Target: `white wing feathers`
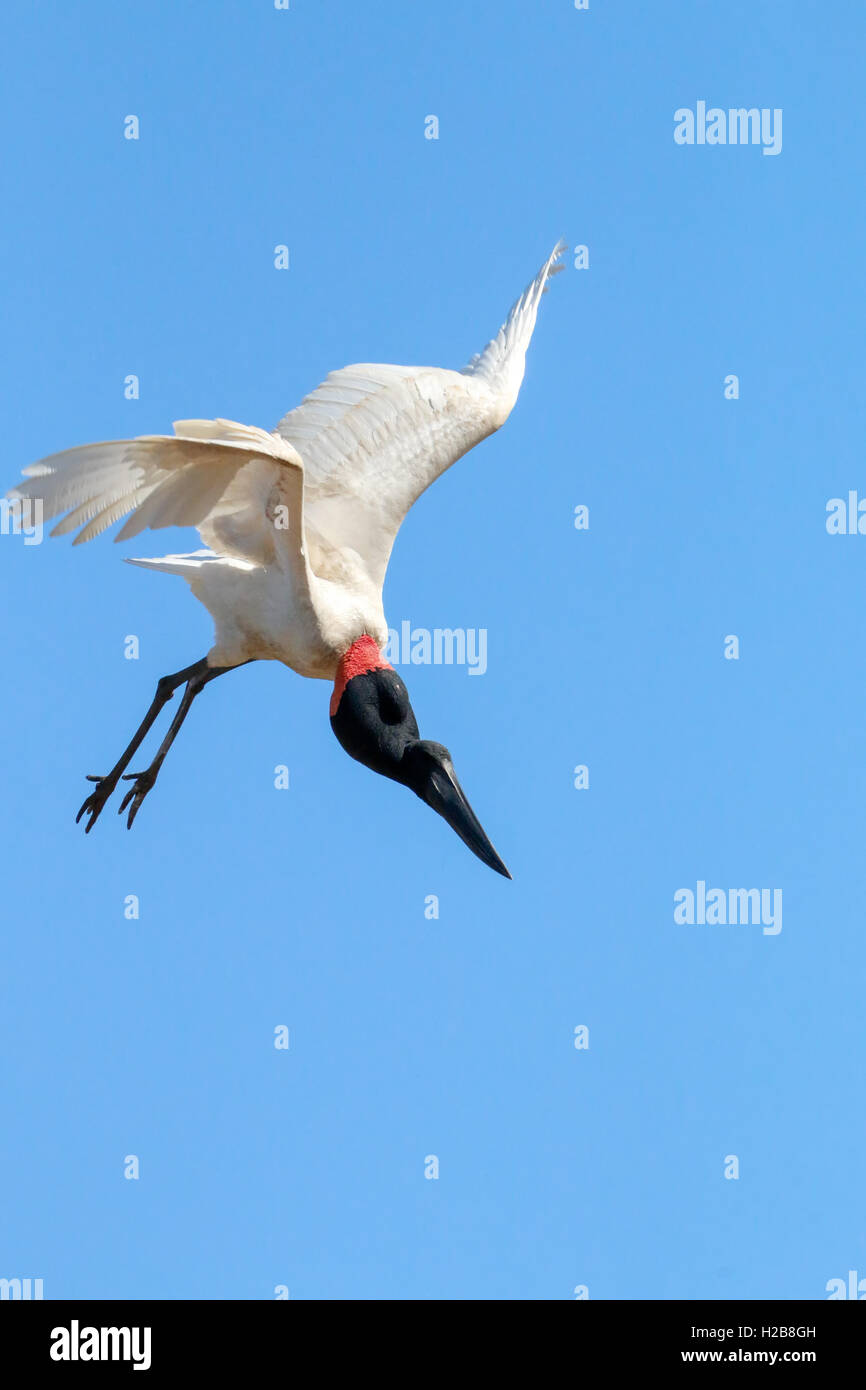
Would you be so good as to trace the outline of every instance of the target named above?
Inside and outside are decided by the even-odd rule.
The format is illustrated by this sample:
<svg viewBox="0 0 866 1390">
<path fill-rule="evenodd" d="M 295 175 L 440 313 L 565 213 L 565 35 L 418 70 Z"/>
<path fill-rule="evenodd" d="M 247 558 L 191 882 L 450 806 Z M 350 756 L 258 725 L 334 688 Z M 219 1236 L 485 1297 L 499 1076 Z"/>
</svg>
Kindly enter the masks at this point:
<svg viewBox="0 0 866 1390">
<path fill-rule="evenodd" d="M 302 452 L 305 472 L 304 512 L 312 567 L 317 574 L 323 553 L 335 551 L 361 565 L 376 586 L 381 586 L 396 533 L 410 506 L 435 479 L 468 450 L 498 427 L 495 401 L 488 387 L 456 372 L 432 368 L 401 368 L 359 363 L 330 374 L 323 385 L 278 424 L 278 433 Z"/>
<path fill-rule="evenodd" d="M 90 540 L 125 515 L 132 513 L 115 540 L 131 538 L 147 527 L 200 526 L 214 511 L 239 470 L 259 459 L 265 461 L 267 482 L 272 486 L 281 471 L 296 473 L 302 487 L 302 462 L 291 446 L 262 430 L 227 420 L 208 421 L 190 420 L 175 423 L 176 436 L 151 436 L 79 446 L 51 456 L 23 470 L 25 480 L 9 493 L 11 499 L 40 499 L 45 520 L 67 513 L 50 534 L 63 535 L 81 526 L 74 544 Z M 262 495 L 261 527 L 268 525 L 265 510 L 269 487 Z"/>
<path fill-rule="evenodd" d="M 295 409 L 284 416 L 273 433 L 228 420 L 176 421 L 175 434 L 78 446 L 26 468 L 23 481 L 8 495 L 13 499 L 41 499 L 45 518 L 63 516 L 51 534 L 63 534 L 80 527 L 74 543 L 89 540 L 130 512 L 116 539 L 125 540 L 148 527 L 195 526 L 214 552 L 254 564 L 270 565 L 277 545 L 291 549 L 293 562 L 301 562 L 306 546 L 313 572 L 337 578 L 346 569 L 361 570 L 380 588 L 394 540 L 408 508 L 435 479 L 467 451 L 502 425 L 516 402 L 541 296 L 564 248 L 559 244 L 514 306 L 496 337 L 461 371 L 362 363 L 335 371 Z M 284 500 L 291 514 L 290 529 L 276 537 L 272 510 Z"/>
<path fill-rule="evenodd" d="M 512 391 L 516 399 L 524 373 L 525 355 L 535 327 L 537 312 L 542 294 L 546 292 L 549 279 L 565 267 L 559 260 L 567 247 L 561 240 L 535 278 L 512 307 L 504 325 L 481 353 L 475 355 L 463 370 L 467 374 L 484 378 L 496 392 L 507 394 Z"/>
<path fill-rule="evenodd" d="M 565 247 L 560 242 L 515 305 L 498 335 L 463 371 L 360 363 L 331 373 L 317 389 L 278 423 L 277 432 L 303 454 L 305 473 L 305 517 L 314 571 L 316 544 L 358 553 L 372 581 L 381 586 L 396 533 L 410 507 L 431 483 L 464 454 L 502 425 L 515 404 L 524 373 L 525 355 L 535 324 L 539 301 Z"/>
</svg>

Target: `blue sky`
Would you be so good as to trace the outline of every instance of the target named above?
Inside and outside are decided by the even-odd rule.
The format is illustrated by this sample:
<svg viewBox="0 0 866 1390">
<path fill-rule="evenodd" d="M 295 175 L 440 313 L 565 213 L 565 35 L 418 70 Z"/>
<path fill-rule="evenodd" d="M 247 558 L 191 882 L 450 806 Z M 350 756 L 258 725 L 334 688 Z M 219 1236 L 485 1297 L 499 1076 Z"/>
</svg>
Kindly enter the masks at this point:
<svg viewBox="0 0 866 1390">
<path fill-rule="evenodd" d="M 218 680 L 198 701 L 130 835 L 109 808 L 89 838 L 73 822 L 89 773 L 107 771 L 146 708 L 157 677 L 199 659 L 211 643 L 210 620 L 181 581 L 121 565 L 120 557 L 196 548 L 195 533 L 151 533 L 119 548 L 3 537 L 5 922 L 0 963 L 1 1277 L 42 1277 L 46 1297 L 266 1298 L 468 1299 L 671 1298 L 824 1298 L 827 1280 L 866 1270 L 863 1113 L 865 538 L 826 534 L 826 502 L 865 487 L 862 273 L 865 17 L 856 5 L 645 3 L 376 3 L 90 3 L 83 12 L 51 1 L 4 12 L 4 417 L 6 485 L 32 460 L 79 442 L 167 430 L 175 417 L 221 415 L 269 427 L 332 369 L 357 360 L 459 366 L 484 344 L 559 235 L 573 248 L 541 311 L 520 401 L 506 427 L 437 482 L 404 523 L 385 585 L 390 623 L 487 629 L 487 673 L 434 664 L 403 670 L 424 736 L 449 744 L 462 782 L 515 881 L 492 875 L 419 800 L 345 758 L 327 723 L 328 688 L 269 663 Z M 783 150 L 676 145 L 673 112 L 698 103 L 783 110 Z M 783 929 L 675 923 L 674 893 L 698 885 L 782 889 Z M 122 138 L 126 115 L 140 117 L 140 140 Z M 274 269 L 275 245 L 290 247 L 290 270 Z M 276 765 L 290 767 L 290 790 L 274 789 Z M 140 399 L 123 398 L 127 374 L 140 377 Z M 127 635 L 139 637 L 140 660 L 123 659 Z M 272 1046 L 277 1025 L 290 1028 L 289 1051 Z"/>
</svg>

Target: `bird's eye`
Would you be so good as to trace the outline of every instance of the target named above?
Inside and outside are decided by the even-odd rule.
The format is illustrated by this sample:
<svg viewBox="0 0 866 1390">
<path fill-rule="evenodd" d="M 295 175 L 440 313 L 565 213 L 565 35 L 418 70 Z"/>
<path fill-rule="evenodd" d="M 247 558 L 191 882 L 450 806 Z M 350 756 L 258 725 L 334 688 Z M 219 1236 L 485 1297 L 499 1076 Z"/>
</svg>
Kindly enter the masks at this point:
<svg viewBox="0 0 866 1390">
<path fill-rule="evenodd" d="M 410 708 L 408 694 L 401 680 L 392 672 L 382 672 L 377 682 L 379 714 L 385 724 L 399 724 L 405 720 Z"/>
</svg>

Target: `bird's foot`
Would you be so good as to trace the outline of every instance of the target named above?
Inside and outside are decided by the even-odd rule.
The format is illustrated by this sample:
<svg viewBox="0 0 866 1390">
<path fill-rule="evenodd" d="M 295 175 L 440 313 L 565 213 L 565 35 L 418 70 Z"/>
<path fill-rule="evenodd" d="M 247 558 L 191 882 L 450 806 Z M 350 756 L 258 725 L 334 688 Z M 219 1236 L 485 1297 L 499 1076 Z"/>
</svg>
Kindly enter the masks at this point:
<svg viewBox="0 0 866 1390">
<path fill-rule="evenodd" d="M 155 783 L 157 774 L 154 769 L 149 768 L 140 773 L 125 774 L 122 780 L 129 780 L 133 782 L 132 786 L 126 793 L 118 809 L 118 814 L 122 814 L 129 805 L 129 814 L 127 820 L 127 829 L 131 829 L 133 822 L 144 799 Z"/>
<path fill-rule="evenodd" d="M 96 783 L 95 789 L 86 799 L 79 810 L 75 820 L 77 825 L 80 821 L 86 814 L 89 818 L 85 828 L 85 833 L 89 833 L 114 790 L 117 784 L 117 777 L 110 775 L 104 777 L 95 775 L 87 775 L 87 780 Z"/>
</svg>

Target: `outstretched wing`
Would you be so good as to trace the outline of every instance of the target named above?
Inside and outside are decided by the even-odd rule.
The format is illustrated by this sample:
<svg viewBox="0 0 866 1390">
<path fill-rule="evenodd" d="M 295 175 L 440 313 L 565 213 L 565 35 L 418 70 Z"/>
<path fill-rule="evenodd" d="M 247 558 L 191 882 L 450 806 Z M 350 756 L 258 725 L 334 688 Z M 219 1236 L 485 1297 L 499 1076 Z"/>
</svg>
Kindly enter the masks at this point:
<svg viewBox="0 0 866 1390">
<path fill-rule="evenodd" d="M 274 561 L 277 546 L 289 546 L 296 554 L 303 550 L 303 464 L 296 450 L 287 441 L 260 429 L 226 420 L 189 420 L 175 422 L 175 436 L 150 436 L 78 446 L 49 457 L 24 469 L 24 480 L 9 493 L 10 499 L 40 500 L 44 519 L 62 518 L 50 534 L 61 535 L 79 528 L 74 544 L 89 541 L 124 516 L 129 517 L 115 539 L 125 540 L 148 528 L 196 526 L 206 542 L 223 553 L 264 564 Z M 286 507 L 286 523 L 275 525 L 277 506 Z"/>
<path fill-rule="evenodd" d="M 278 423 L 277 433 L 303 454 L 305 474 L 305 521 L 313 558 L 318 548 L 356 552 L 373 583 L 381 587 L 396 534 L 409 508 L 432 482 L 464 454 L 503 424 L 517 399 L 524 372 L 526 351 L 534 329 L 539 301 L 565 247 L 559 244 L 514 306 L 496 337 L 461 371 L 362 363 L 332 372 L 318 388 Z"/>
<path fill-rule="evenodd" d="M 270 433 L 225 419 L 177 421 L 174 436 L 151 436 L 79 446 L 48 457 L 24 470 L 24 480 L 8 494 L 11 499 L 39 499 L 45 520 L 60 517 L 52 536 L 79 529 L 74 543 L 88 541 L 125 516 L 129 518 L 114 539 L 124 540 L 149 527 L 194 526 L 214 552 L 258 564 L 286 563 L 306 573 L 307 553 L 314 570 L 363 573 L 380 589 L 397 531 L 410 506 L 444 470 L 504 423 L 517 398 L 541 296 L 564 248 L 559 244 L 514 306 L 499 333 L 462 371 L 363 364 L 335 371 Z"/>
</svg>

